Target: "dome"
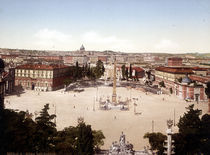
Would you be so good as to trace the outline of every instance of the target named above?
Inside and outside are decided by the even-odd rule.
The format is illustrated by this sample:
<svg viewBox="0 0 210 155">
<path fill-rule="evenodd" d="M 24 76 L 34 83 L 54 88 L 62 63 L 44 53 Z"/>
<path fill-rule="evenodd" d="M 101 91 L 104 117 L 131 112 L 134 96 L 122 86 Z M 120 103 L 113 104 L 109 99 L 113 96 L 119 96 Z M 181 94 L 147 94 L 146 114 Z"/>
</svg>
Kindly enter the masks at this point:
<svg viewBox="0 0 210 155">
<path fill-rule="evenodd" d="M 187 76 L 182 79 L 182 83 L 187 83 L 188 84 L 192 82 L 192 80 Z"/>
<path fill-rule="evenodd" d="M 80 51 L 85 51 L 85 49 L 83 45 L 80 47 Z"/>
</svg>

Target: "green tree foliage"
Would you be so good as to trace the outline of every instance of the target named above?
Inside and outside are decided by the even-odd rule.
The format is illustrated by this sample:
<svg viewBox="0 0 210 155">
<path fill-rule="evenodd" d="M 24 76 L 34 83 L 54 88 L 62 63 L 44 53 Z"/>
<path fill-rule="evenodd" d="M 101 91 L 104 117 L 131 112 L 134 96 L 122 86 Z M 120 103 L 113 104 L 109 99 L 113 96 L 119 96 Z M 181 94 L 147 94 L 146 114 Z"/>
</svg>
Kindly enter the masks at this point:
<svg viewBox="0 0 210 155">
<path fill-rule="evenodd" d="M 40 116 L 35 119 L 37 123 L 36 132 L 37 145 L 39 149 L 37 150 L 40 152 L 50 152 L 54 146 L 53 145 L 54 139 L 53 139 L 56 134 L 56 125 L 53 121 L 56 116 L 57 115 L 50 115 L 48 112 L 49 108 L 49 104 L 46 104 L 40 113 Z"/>
<path fill-rule="evenodd" d="M 138 74 L 137 70 L 136 72 L 135 70 L 135 79 L 133 80 L 138 81 L 139 81 Z"/>
<path fill-rule="evenodd" d="M 22 111 L 18 113 L 7 109 L 5 109 L 1 115 L 0 124 L 1 124 L 0 129 L 1 127 L 0 141 L 1 145 L 0 146 L 0 155 L 2 152 L 2 154 L 6 152 L 35 152 L 36 148 L 35 143 L 34 145 L 35 136 L 34 138 L 36 124 L 32 119 L 28 118 L 26 118 L 26 112 L 22 112 Z M 3 127 L 3 131 L 2 129 Z"/>
<path fill-rule="evenodd" d="M 4 100 L 3 96 L 0 96 L 0 113 L 3 112 L 4 106 Z"/>
<path fill-rule="evenodd" d="M 210 81 L 209 83 L 208 81 L 207 86 L 205 90 L 205 92 L 208 98 L 210 99 Z"/>
<path fill-rule="evenodd" d="M 100 60 L 98 60 L 96 64 L 96 67 L 94 69 L 94 73 L 96 78 L 100 78 L 103 74 L 104 76 L 104 73 L 105 69 L 102 61 Z"/>
<path fill-rule="evenodd" d="M 77 60 L 75 67 L 73 69 L 73 79 L 76 80 L 81 78 L 82 76 L 82 69 L 83 68 L 79 67 L 78 61 Z"/>
<path fill-rule="evenodd" d="M 46 104 L 40 113 L 40 116 L 35 119 L 37 121 L 34 121 L 30 118 L 27 117 L 27 113 L 22 111 L 20 112 L 16 112 L 7 109 L 3 109 L 0 114 L 0 154 L 6 154 L 6 152 L 24 153 L 28 152 L 37 153 L 39 152 L 44 153 L 55 152 L 59 154 L 74 154 L 83 155 L 93 154 L 94 150 L 98 150 L 102 144 L 103 146 L 103 139 L 105 138 L 103 134 L 100 130 L 98 131 L 92 130 L 90 125 L 86 125 L 84 122 L 79 124 L 75 127 L 68 127 L 61 131 L 57 131 L 55 127 L 56 126 L 53 120 L 56 116 L 48 113 L 49 108 L 49 104 Z"/>
<path fill-rule="evenodd" d="M 132 78 L 132 64 L 130 64 L 129 73 L 129 78 L 133 79 Z"/>
<path fill-rule="evenodd" d="M 98 60 L 96 64 L 96 67 L 90 67 L 90 64 L 88 67 L 87 63 L 85 66 L 81 67 L 79 66 L 78 62 L 76 62 L 76 66 L 74 66 L 72 71 L 73 73 L 73 80 L 75 81 L 82 78 L 87 77 L 92 80 L 94 80 L 100 78 L 103 74 L 104 76 L 104 73 L 105 69 L 102 61 L 100 60 Z"/>
<path fill-rule="evenodd" d="M 128 68 L 126 68 L 125 75 L 127 82 L 128 80 Z"/>
<path fill-rule="evenodd" d="M 208 98 L 208 111 L 210 114 L 210 82 L 208 82 L 206 86 L 208 87 L 205 88 L 205 92 Z"/>
<path fill-rule="evenodd" d="M 173 135 L 173 137 L 175 141 L 175 150 L 176 154 L 198 154 L 202 153 L 207 154 L 209 153 L 210 140 L 209 142 L 210 134 L 209 135 L 210 127 L 209 123 L 210 121 L 210 116 L 207 114 L 202 116 L 200 120 L 201 110 L 195 109 L 194 111 L 194 105 L 190 105 L 190 106 L 185 109 L 187 109 L 187 113 L 185 113 L 183 117 L 180 118 L 178 125 L 179 129 L 179 133 Z"/>
<path fill-rule="evenodd" d="M 101 130 L 98 131 L 92 130 L 90 125 L 86 125 L 83 121 L 82 123 L 80 123 L 75 127 L 70 127 L 66 128 L 63 130 L 58 132 L 56 139 L 56 145 L 55 147 L 56 153 L 61 154 L 67 153 L 70 154 L 78 154 L 80 155 L 93 154 L 93 150 L 95 152 L 98 150 L 100 150 L 100 148 L 104 143 L 103 139 L 105 138 Z"/>
<path fill-rule="evenodd" d="M 79 123 L 77 127 L 77 134 L 76 149 L 78 154 L 81 155 L 92 155 L 93 153 L 93 139 L 92 130 L 90 125 L 86 125 L 85 123 Z"/>
<path fill-rule="evenodd" d="M 165 85 L 164 81 L 160 81 L 162 82 L 159 82 L 160 87 L 165 87 Z"/>
<path fill-rule="evenodd" d="M 156 150 L 158 151 L 158 155 L 162 155 L 164 151 L 164 148 L 163 144 L 167 137 L 165 137 L 167 136 L 159 132 L 156 133 L 146 133 L 144 136 L 144 138 L 148 138 L 149 139 L 149 143 L 151 147 L 152 150 Z"/>
<path fill-rule="evenodd" d="M 76 154 L 76 146 L 77 134 L 78 136 L 77 132 L 77 128 L 75 127 L 68 127 L 61 131 L 58 131 L 57 135 L 55 139 L 56 143 L 55 148 L 56 153 L 59 154 L 71 154 L 69 155 L 73 154 Z"/>
<path fill-rule="evenodd" d="M 121 69 L 122 71 L 122 79 L 125 80 L 126 74 L 126 69 L 125 65 L 122 65 Z"/>
<path fill-rule="evenodd" d="M 210 115 L 208 114 L 206 114 L 202 116 L 201 121 L 201 132 L 200 130 L 201 136 L 201 152 L 205 154 L 209 154 L 210 152 Z"/>
<path fill-rule="evenodd" d="M 101 149 L 99 148 L 104 145 L 104 143 L 103 139 L 105 139 L 105 137 L 102 131 L 101 130 L 95 131 L 97 130 L 93 130 L 92 135 L 93 133 L 93 140 L 94 150 L 95 152 Z"/>
</svg>

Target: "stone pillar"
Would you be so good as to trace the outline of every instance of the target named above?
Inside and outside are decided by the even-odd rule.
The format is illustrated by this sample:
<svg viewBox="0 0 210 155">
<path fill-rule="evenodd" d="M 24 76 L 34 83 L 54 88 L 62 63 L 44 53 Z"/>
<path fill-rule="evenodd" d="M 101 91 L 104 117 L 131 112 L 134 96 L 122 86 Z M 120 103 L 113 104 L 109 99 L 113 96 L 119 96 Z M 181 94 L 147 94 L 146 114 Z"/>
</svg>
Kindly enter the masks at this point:
<svg viewBox="0 0 210 155">
<path fill-rule="evenodd" d="M 114 64 L 114 69 L 113 82 L 113 90 L 112 99 L 112 103 L 116 104 L 117 103 L 116 98 L 117 98 L 116 91 L 116 59 L 115 57 Z"/>
<path fill-rule="evenodd" d="M 171 150 L 173 149 L 172 146 L 172 134 L 173 134 L 172 130 L 173 120 L 169 119 L 168 121 L 167 119 L 167 125 L 168 127 L 166 131 L 167 135 L 167 139 L 166 143 L 167 141 L 166 149 L 167 147 L 167 152 L 164 152 L 168 155 L 174 154 L 175 153 Z"/>
</svg>

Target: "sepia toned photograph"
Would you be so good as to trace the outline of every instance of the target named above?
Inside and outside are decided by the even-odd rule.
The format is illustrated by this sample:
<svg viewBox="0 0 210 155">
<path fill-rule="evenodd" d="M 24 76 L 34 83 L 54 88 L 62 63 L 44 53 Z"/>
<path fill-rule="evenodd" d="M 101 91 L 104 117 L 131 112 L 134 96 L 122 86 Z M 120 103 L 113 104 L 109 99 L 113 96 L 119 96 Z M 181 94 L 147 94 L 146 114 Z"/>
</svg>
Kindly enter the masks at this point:
<svg viewBox="0 0 210 155">
<path fill-rule="evenodd" d="M 205 0 L 0 0 L 0 155 L 174 155 L 210 155 L 210 0 Z"/>
</svg>

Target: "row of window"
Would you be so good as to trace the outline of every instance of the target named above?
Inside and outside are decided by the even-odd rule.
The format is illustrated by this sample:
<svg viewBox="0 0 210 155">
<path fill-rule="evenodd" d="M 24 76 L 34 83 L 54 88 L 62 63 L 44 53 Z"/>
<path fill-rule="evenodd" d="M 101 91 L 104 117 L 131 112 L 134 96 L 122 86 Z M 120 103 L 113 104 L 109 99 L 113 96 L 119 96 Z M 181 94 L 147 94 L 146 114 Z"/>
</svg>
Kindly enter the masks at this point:
<svg viewBox="0 0 210 155">
<path fill-rule="evenodd" d="M 19 81 L 18 84 L 24 86 L 28 86 L 29 87 L 33 85 L 34 83 L 34 86 L 40 87 L 44 87 L 42 86 L 47 87 L 50 85 L 46 82 L 42 82 L 44 83 L 40 82 L 32 83 L 28 81 Z"/>
<path fill-rule="evenodd" d="M 23 73 L 19 73 L 14 75 L 17 77 L 25 77 L 38 78 L 40 77 L 45 78 L 52 78 L 54 77 L 50 74 L 29 74 Z"/>
<path fill-rule="evenodd" d="M 18 73 L 37 73 L 44 74 L 48 73 L 52 74 L 53 71 L 39 70 L 30 70 L 20 69 L 16 69 L 15 72 Z"/>
</svg>

